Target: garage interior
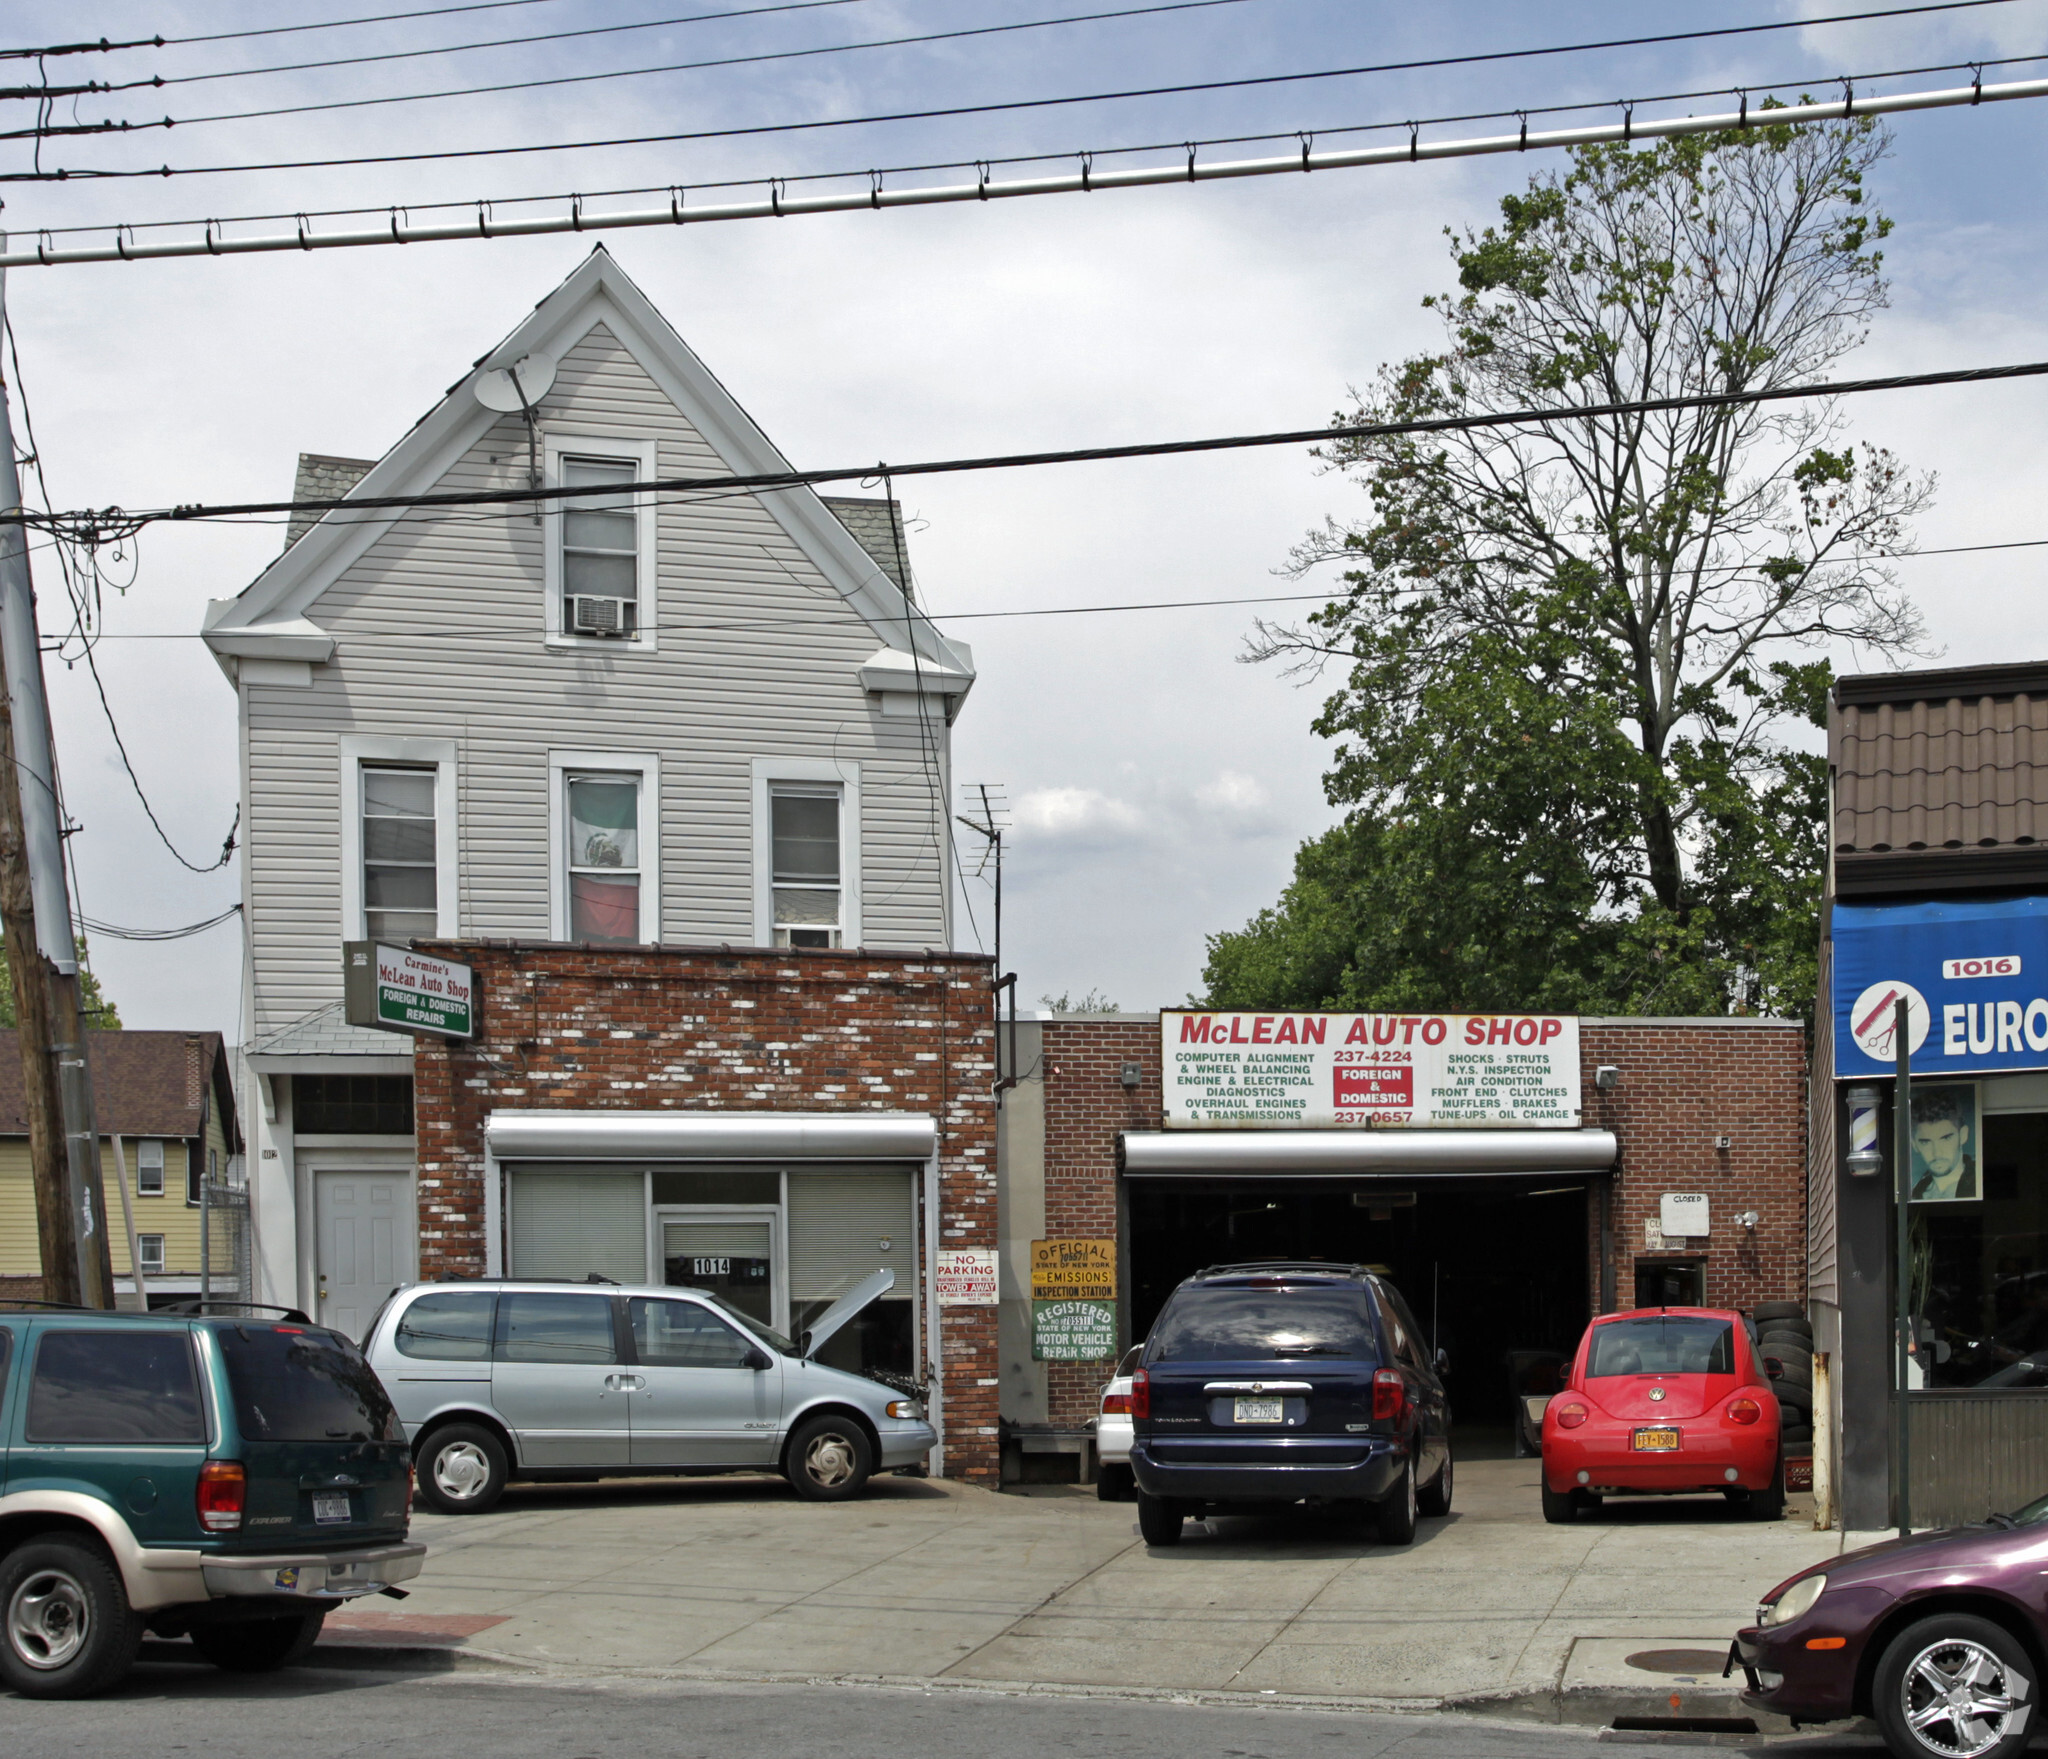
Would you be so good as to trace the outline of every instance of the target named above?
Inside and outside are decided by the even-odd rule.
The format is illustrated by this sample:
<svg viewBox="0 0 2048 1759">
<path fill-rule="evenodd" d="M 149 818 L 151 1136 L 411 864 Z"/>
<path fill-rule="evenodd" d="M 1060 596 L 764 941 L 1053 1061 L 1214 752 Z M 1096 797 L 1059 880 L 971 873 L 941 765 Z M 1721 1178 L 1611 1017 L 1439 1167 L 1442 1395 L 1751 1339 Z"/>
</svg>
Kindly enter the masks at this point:
<svg viewBox="0 0 2048 1759">
<path fill-rule="evenodd" d="M 1554 1391 L 1554 1364 L 1569 1359 L 1593 1311 L 1588 1252 L 1599 1207 L 1598 1180 L 1574 1173 L 1439 1177 L 1304 1178 L 1249 1173 L 1236 1177 L 1128 1177 L 1124 1187 L 1131 1339 L 1143 1339 L 1175 1284 L 1202 1267 L 1270 1258 L 1364 1264 L 1388 1276 L 1449 1358 L 1445 1379 L 1459 1433 L 1469 1447 L 1510 1442 L 1516 1394 Z"/>
</svg>

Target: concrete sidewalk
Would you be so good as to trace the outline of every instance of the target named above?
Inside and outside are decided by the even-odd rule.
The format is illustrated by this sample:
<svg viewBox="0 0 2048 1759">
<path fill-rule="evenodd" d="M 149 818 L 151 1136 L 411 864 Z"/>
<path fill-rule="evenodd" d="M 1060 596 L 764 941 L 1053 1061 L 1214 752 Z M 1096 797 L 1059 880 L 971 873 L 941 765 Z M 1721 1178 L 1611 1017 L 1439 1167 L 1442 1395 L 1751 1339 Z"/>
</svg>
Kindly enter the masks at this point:
<svg viewBox="0 0 2048 1759">
<path fill-rule="evenodd" d="M 1796 1517 L 1762 1527 L 1716 1501 L 1611 1502 L 1599 1516 L 1556 1528 L 1539 1518 L 1536 1461 L 1460 1462 L 1456 1510 L 1402 1549 L 1367 1544 L 1315 1517 L 1193 1523 L 1179 1548 L 1152 1553 L 1136 1537 L 1133 1508 L 1072 1491 L 1007 1496 L 938 1481 L 885 1478 L 852 1504 L 803 1504 L 777 1479 L 624 1480 L 595 1486 L 518 1487 L 487 1517 L 420 1517 L 414 1529 L 433 1549 L 404 1611 L 354 1610 L 331 1618 L 329 1644 L 441 1645 L 527 1665 L 746 1679 L 882 1679 L 1080 1690 L 1341 1700 L 1362 1707 L 1481 1707 L 1547 1718 L 1602 1720 L 1615 1710 L 1723 1716 L 1735 1709 L 1718 1660 L 1764 1589 L 1840 1547 Z"/>
</svg>

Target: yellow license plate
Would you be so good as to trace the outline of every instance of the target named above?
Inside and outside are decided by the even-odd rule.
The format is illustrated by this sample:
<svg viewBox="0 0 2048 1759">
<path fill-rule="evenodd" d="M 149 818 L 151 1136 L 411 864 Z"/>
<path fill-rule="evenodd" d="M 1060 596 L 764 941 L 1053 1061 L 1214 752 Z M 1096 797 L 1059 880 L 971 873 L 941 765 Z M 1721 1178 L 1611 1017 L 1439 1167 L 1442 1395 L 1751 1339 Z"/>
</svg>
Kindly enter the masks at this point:
<svg viewBox="0 0 2048 1759">
<path fill-rule="evenodd" d="M 1678 1451 L 1680 1447 L 1680 1431 L 1676 1428 L 1638 1428 L 1633 1433 L 1632 1444 L 1635 1451 Z"/>
</svg>

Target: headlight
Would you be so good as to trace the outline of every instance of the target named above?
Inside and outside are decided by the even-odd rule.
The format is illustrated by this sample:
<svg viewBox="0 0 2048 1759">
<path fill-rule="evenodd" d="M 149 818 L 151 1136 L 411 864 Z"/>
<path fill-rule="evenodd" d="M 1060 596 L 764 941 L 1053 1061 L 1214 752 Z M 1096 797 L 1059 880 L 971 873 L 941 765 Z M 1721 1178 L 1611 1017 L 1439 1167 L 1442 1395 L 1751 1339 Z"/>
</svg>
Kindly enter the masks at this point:
<svg viewBox="0 0 2048 1759">
<path fill-rule="evenodd" d="M 1790 1623 L 1809 1611 L 1825 1589 L 1827 1577 L 1824 1573 L 1799 1578 L 1775 1600 L 1759 1607 L 1758 1625 L 1768 1628 Z"/>
<path fill-rule="evenodd" d="M 917 1420 L 923 1416 L 922 1408 L 916 1400 L 897 1400 L 889 1402 L 885 1408 L 886 1415 L 893 1419 Z"/>
</svg>

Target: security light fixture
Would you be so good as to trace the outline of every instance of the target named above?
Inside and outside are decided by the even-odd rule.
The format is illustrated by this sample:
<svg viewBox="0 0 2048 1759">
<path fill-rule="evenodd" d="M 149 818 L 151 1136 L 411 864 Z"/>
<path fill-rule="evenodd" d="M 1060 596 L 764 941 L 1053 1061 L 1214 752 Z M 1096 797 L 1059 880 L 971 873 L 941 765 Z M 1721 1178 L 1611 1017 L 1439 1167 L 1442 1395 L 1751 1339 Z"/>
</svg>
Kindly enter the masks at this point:
<svg viewBox="0 0 2048 1759">
<path fill-rule="evenodd" d="M 1749 1231 L 1754 1231 L 1758 1225 L 1761 1218 L 1759 1212 L 1751 1210 L 1739 1213 L 1735 1218 L 1738 1225 Z"/>
<path fill-rule="evenodd" d="M 1143 1074 L 1141 1065 L 1135 1062 L 1127 1062 L 1122 1065 L 1120 1075 L 1120 1084 L 1127 1089 L 1135 1089 L 1141 1085 Z"/>
<path fill-rule="evenodd" d="M 1714 1146 L 1717 1151 L 1726 1151 L 1732 1149 L 1733 1143 L 1733 1135 L 1725 1134 L 1719 1134 L 1714 1139 Z"/>
<path fill-rule="evenodd" d="M 1619 1086 L 1621 1070 L 1616 1065 L 1601 1065 L 1596 1068 L 1594 1080 L 1597 1089 L 1611 1091 Z"/>
</svg>

